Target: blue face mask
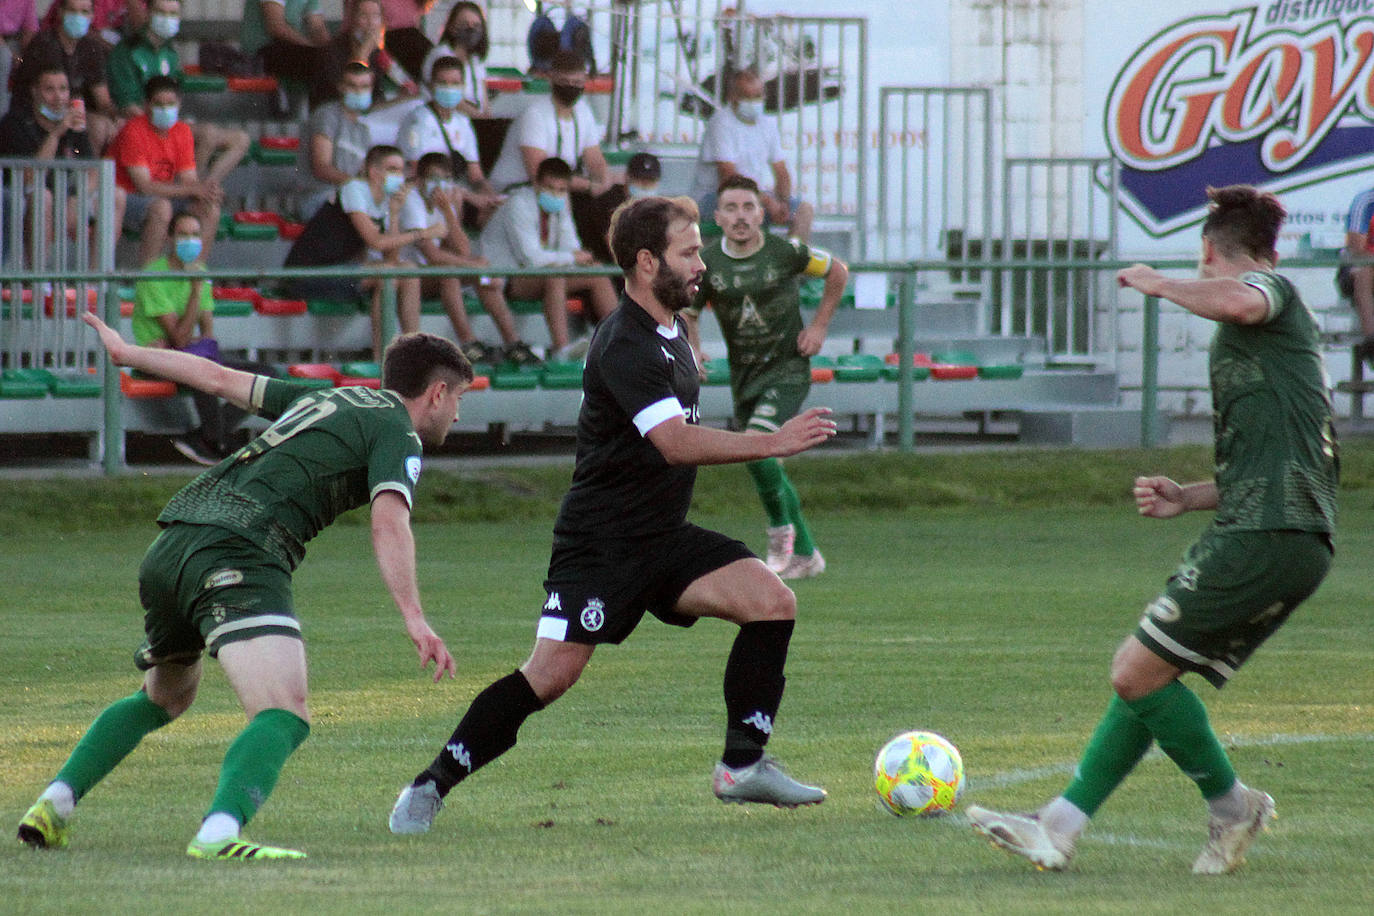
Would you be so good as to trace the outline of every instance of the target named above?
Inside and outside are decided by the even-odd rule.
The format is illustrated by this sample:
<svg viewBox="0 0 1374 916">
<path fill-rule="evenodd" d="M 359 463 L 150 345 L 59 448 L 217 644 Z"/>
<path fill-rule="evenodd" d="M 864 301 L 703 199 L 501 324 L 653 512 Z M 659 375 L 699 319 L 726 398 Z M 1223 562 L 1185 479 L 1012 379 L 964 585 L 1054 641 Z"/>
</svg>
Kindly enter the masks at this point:
<svg viewBox="0 0 1374 916">
<path fill-rule="evenodd" d="M 403 175 L 398 173 L 387 173 L 384 178 L 383 189 L 387 195 L 391 195 L 400 190 L 404 183 L 405 179 Z"/>
<path fill-rule="evenodd" d="M 735 110 L 738 117 L 743 121 L 747 123 L 752 123 L 756 122 L 763 112 L 763 100 L 753 99 L 746 100 L 740 100 L 735 103 Z"/>
<path fill-rule="evenodd" d="M 627 188 L 628 196 L 633 199 L 639 199 L 658 195 L 658 189 L 655 187 L 648 187 L 633 183 L 628 183 Z"/>
<path fill-rule="evenodd" d="M 151 14 L 149 21 L 149 28 L 152 33 L 165 40 L 175 37 L 179 32 L 180 18 L 163 14 Z"/>
<path fill-rule="evenodd" d="M 155 128 L 165 131 L 170 129 L 177 123 L 179 111 L 179 105 L 169 106 L 152 106 L 149 111 L 150 121 Z"/>
<path fill-rule="evenodd" d="M 46 105 L 40 103 L 39 108 L 39 112 L 44 119 L 55 122 L 60 122 L 64 118 L 66 109 L 59 109 L 55 110 Z"/>
<path fill-rule="evenodd" d="M 424 181 L 423 188 L 424 197 L 428 199 L 434 195 L 436 191 L 446 190 L 451 186 L 451 182 L 446 179 L 432 179 Z"/>
<path fill-rule="evenodd" d="M 436 85 L 433 90 L 434 100 L 441 107 L 451 109 L 456 107 L 465 99 L 462 86 Z"/>
<path fill-rule="evenodd" d="M 566 200 L 563 196 L 543 190 L 539 190 L 537 196 L 538 205 L 541 210 L 548 214 L 557 214 L 562 212 L 564 208 Z"/>
<path fill-rule="evenodd" d="M 88 32 L 92 22 L 92 17 L 83 13 L 63 13 L 62 22 L 63 31 L 72 39 L 78 40 L 84 37 Z"/>
<path fill-rule="evenodd" d="M 177 238 L 174 245 L 176 257 L 184 263 L 194 262 L 201 254 L 204 245 L 200 238 Z"/>
<path fill-rule="evenodd" d="M 369 91 L 348 91 L 343 94 L 342 99 L 343 105 L 349 109 L 356 112 L 365 112 L 371 107 L 372 101 L 372 93 Z"/>
</svg>

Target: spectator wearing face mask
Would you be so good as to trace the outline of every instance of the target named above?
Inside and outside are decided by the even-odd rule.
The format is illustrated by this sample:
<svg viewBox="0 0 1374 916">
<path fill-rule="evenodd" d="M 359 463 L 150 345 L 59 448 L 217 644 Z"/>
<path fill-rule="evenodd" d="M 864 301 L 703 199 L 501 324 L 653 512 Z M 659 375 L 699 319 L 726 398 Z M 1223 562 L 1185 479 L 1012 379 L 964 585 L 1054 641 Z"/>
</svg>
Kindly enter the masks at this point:
<svg viewBox="0 0 1374 916">
<path fill-rule="evenodd" d="M 783 155 L 780 135 L 775 122 L 764 114 L 764 83 L 753 70 L 740 70 L 730 81 L 725 105 L 710 118 L 703 133 L 692 193 L 702 213 L 713 213 L 716 208 L 716 188 L 728 177 L 739 174 L 751 179 L 758 185 L 768 224 L 787 227 L 790 236 L 805 242 L 810 236 L 814 208 L 793 195 L 791 177 Z"/>
<path fill-rule="evenodd" d="M 306 130 L 307 142 L 302 151 L 308 170 L 317 183 L 317 189 L 305 202 L 302 211 L 306 218 L 313 215 L 318 208 L 336 195 L 339 188 L 359 175 L 367 152 L 373 146 L 369 124 L 364 116 L 372 105 L 373 74 L 366 64 L 354 61 L 346 65 L 338 85 L 339 98 L 318 107 L 312 112 Z"/>
<path fill-rule="evenodd" d="M 200 179 L 197 171 L 194 140 L 189 126 L 180 119 L 180 93 L 176 81 L 167 76 L 154 76 L 145 85 L 145 113 L 129 119 L 111 143 L 107 156 L 116 162 L 116 182 L 128 195 L 124 223 L 126 227 L 139 232 L 138 266 L 151 261 L 163 249 L 173 215 L 183 211 L 192 212 L 200 221 L 205 251 L 209 250 L 217 230 L 223 193 L 218 184 Z"/>
<path fill-rule="evenodd" d="M 356 0 L 351 6 L 351 14 L 338 34 L 325 46 L 321 67 L 311 78 L 310 103 L 312 107 L 334 100 L 341 72 L 350 61 L 365 62 L 374 73 L 373 106 L 378 107 L 415 98 L 419 91 L 417 85 L 386 49 L 387 33 L 380 0 Z"/>
<path fill-rule="evenodd" d="M 460 0 L 450 10 L 438 42 L 425 57 L 422 66 L 424 83 L 431 82 L 433 66 L 440 58 L 451 57 L 458 59 L 462 69 L 464 96 L 459 109 L 470 118 L 488 117 L 490 113 L 486 81 L 487 71 L 485 62 L 489 52 L 489 39 L 486 19 L 482 8 L 470 0 Z"/>
<path fill-rule="evenodd" d="M 181 29 L 182 0 L 151 0 L 148 6 L 149 15 L 146 27 L 125 38 L 110 52 L 107 63 L 109 92 L 122 118 L 143 114 L 143 87 L 151 77 L 160 75 L 180 81 L 184 72 L 172 42 Z M 202 121 L 187 120 L 195 140 L 198 172 L 209 182 L 220 184 L 241 161 L 251 145 L 247 131 Z"/>
<path fill-rule="evenodd" d="M 565 266 L 590 266 L 595 262 L 591 253 L 581 248 L 567 200 L 573 172 L 569 164 L 557 157 L 548 157 L 537 166 L 534 184 L 515 186 L 484 229 L 479 240 L 480 252 L 495 267 L 518 268 L 541 268 Z M 506 295 L 512 299 L 541 299 L 550 334 L 552 359 L 573 359 L 585 354 L 585 343 L 571 344 L 568 326 L 567 301 L 569 293 L 588 293 L 597 321 L 614 311 L 618 300 L 609 277 L 567 276 L 513 276 L 507 280 Z"/>
<path fill-rule="evenodd" d="M 116 45 L 125 35 L 133 33 L 145 27 L 148 19 L 148 5 L 146 0 L 93 0 L 90 29 L 109 47 Z M 42 27 L 51 30 L 59 27 L 64 14 L 60 0 L 56 0 L 49 7 L 42 20 Z"/>
<path fill-rule="evenodd" d="M 51 27 L 42 27 L 25 48 L 22 62 L 15 67 L 11 79 L 12 104 L 29 105 L 32 87 L 39 73 L 55 65 L 66 71 L 71 99 L 81 99 L 86 109 L 87 130 L 93 150 L 101 151 L 116 131 L 120 121 L 109 93 L 106 73 L 107 45 L 92 29 L 93 15 L 92 0 L 56 0 L 54 7 L 60 8 L 60 16 Z"/>
<path fill-rule="evenodd" d="M 413 164 L 428 153 L 441 153 L 449 157 L 454 175 L 461 175 L 466 183 L 464 223 L 481 228 L 500 202 L 482 170 L 476 137 L 470 119 L 461 110 L 464 93 L 462 66 L 458 59 L 449 57 L 436 61 L 430 86 L 432 100 L 411 109 L 401 121 L 398 131 L 399 144 L 408 164 Z"/>
</svg>

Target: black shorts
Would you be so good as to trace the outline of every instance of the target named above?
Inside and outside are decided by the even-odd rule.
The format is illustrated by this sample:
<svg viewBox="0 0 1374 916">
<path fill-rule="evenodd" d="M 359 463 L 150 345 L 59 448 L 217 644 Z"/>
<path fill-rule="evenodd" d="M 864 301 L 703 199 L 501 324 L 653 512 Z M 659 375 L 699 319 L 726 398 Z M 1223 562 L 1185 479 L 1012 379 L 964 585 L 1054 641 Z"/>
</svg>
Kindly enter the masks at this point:
<svg viewBox="0 0 1374 916">
<path fill-rule="evenodd" d="M 722 534 L 693 525 L 686 525 L 674 531 L 656 537 L 615 539 L 577 539 L 556 537 L 545 586 L 546 594 L 538 629 L 538 637 L 584 644 L 619 644 L 633 631 L 646 611 L 668 624 L 687 627 L 696 621 L 673 610 L 684 591 L 696 580 L 735 561 L 756 557 L 745 544 Z"/>
</svg>

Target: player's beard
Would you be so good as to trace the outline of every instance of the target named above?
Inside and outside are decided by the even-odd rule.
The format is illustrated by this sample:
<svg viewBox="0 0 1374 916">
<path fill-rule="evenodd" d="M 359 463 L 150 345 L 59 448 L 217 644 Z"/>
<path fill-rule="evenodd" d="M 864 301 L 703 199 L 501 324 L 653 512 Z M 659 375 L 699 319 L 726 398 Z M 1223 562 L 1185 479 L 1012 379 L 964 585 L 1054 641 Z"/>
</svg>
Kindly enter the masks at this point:
<svg viewBox="0 0 1374 916">
<path fill-rule="evenodd" d="M 691 289 L 692 279 L 682 277 L 672 270 L 665 261 L 661 261 L 659 268 L 652 282 L 651 290 L 657 301 L 671 312 L 676 313 L 688 308 L 692 304 L 693 294 Z"/>
</svg>

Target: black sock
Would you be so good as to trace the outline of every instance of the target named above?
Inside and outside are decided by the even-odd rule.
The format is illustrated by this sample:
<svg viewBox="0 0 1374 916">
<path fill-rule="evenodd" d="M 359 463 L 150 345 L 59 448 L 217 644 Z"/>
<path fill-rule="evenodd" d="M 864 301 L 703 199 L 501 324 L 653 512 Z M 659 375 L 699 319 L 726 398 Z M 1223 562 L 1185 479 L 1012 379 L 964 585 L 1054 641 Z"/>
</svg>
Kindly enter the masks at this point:
<svg viewBox="0 0 1374 916">
<path fill-rule="evenodd" d="M 727 717 L 726 739 L 722 762 L 732 768 L 747 766 L 760 759 L 773 727 L 785 684 L 783 673 L 790 639 L 794 626 L 794 620 L 767 620 L 742 624 L 727 662 L 724 677 L 724 693 Z"/>
<path fill-rule="evenodd" d="M 475 698 L 445 747 L 434 760 L 413 782 L 417 785 L 427 781 L 434 782 L 441 796 L 445 796 L 454 786 L 480 767 L 492 761 L 515 745 L 518 730 L 525 718 L 544 707 L 521 671 L 517 670 L 490 685 Z"/>
</svg>

